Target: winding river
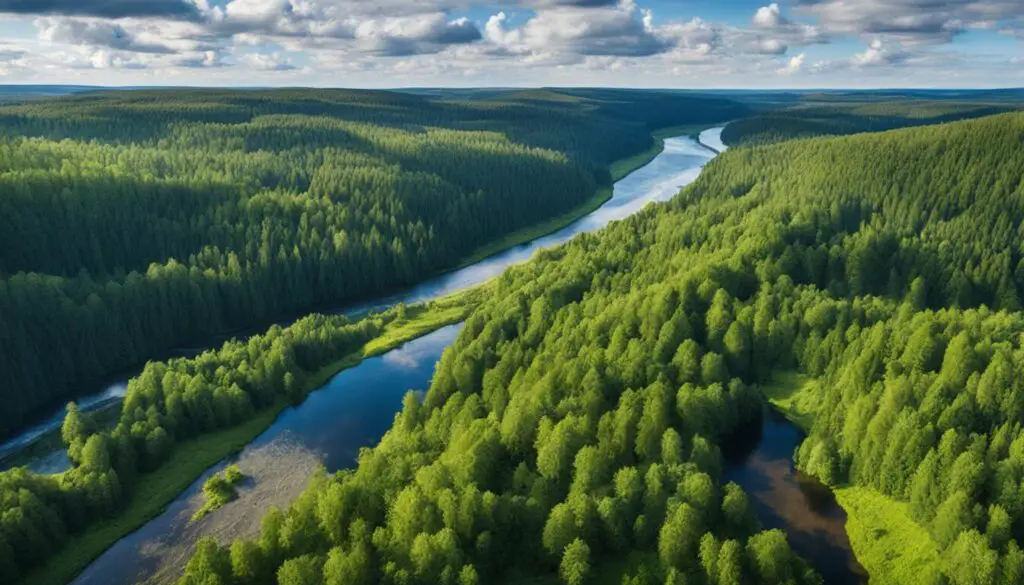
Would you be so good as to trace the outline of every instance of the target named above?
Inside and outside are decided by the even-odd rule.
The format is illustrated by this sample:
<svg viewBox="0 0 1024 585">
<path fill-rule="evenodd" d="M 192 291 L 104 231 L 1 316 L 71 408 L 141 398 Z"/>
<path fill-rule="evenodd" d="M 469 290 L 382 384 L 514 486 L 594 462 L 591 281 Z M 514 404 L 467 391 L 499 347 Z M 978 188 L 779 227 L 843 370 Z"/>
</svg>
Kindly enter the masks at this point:
<svg viewBox="0 0 1024 585">
<path fill-rule="evenodd" d="M 128 585 L 139 582 L 167 583 L 179 575 L 198 536 L 210 535 L 223 540 L 258 533 L 258 521 L 270 505 L 286 506 L 299 492 L 320 464 L 330 472 L 354 466 L 360 448 L 375 444 L 391 424 L 408 388 L 427 389 L 437 361 L 461 330 L 461 324 L 446 327 L 340 373 L 298 405 L 284 410 L 273 424 L 237 455 L 209 469 L 160 515 L 110 548 L 73 581 L 75 585 Z M 845 535 L 845 516 L 825 487 L 803 480 L 792 466 L 792 452 L 803 437 L 789 422 L 766 411 L 764 424 L 729 454 L 725 479 L 738 482 L 751 496 L 766 527 L 786 529 L 795 550 L 814 564 L 830 584 L 853 585 L 867 582 L 854 558 Z M 391 305 L 433 299 L 485 282 L 511 265 L 528 260 L 537 250 L 560 244 L 580 233 L 592 231 L 632 214 L 652 202 L 667 200 L 697 177 L 702 167 L 723 149 L 719 128 L 701 133 L 700 142 L 683 137 L 666 140 L 664 152 L 647 165 L 616 184 L 613 197 L 601 208 L 559 231 L 376 301 L 340 308 L 339 312 L 358 313 Z M 206 477 L 235 462 L 256 480 L 241 488 L 239 499 L 192 525 L 188 520 L 201 503 L 200 488 Z"/>
<path fill-rule="evenodd" d="M 552 247 L 565 242 L 580 233 L 594 231 L 613 221 L 631 215 L 650 203 L 669 199 L 698 176 L 701 168 L 715 155 L 700 143 L 720 144 L 721 127 L 701 133 L 701 143 L 685 137 L 667 139 L 663 152 L 650 163 L 616 183 L 612 198 L 592 213 L 553 233 L 504 251 L 461 269 L 446 273 L 395 293 L 369 301 L 347 305 L 323 312 L 357 315 L 373 310 L 385 309 L 401 302 L 410 303 L 435 299 L 481 284 L 500 274 L 509 266 L 527 261 L 537 250 Z M 91 391 L 82 391 L 77 402 L 82 410 L 87 411 L 108 406 L 122 398 L 127 390 L 127 381 L 139 372 L 138 368 L 128 370 L 107 380 Z M 47 418 L 0 445 L 0 459 L 7 458 L 30 445 L 41 436 L 61 426 L 66 411 L 62 407 Z M 36 472 L 51 473 L 63 471 L 69 464 L 61 452 L 55 452 L 33 460 L 28 466 Z M 181 349 L 173 355 L 193 355 L 224 342 L 224 337 L 213 338 L 207 346 Z M 293 320 L 279 323 L 286 327 Z"/>
</svg>

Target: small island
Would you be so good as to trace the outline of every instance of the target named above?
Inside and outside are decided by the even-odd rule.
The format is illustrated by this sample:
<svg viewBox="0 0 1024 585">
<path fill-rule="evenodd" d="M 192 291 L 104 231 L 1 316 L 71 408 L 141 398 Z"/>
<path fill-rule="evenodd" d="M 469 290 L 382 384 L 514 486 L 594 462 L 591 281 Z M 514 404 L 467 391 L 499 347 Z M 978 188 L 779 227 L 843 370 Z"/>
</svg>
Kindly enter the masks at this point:
<svg viewBox="0 0 1024 585">
<path fill-rule="evenodd" d="M 191 519 L 192 524 L 198 521 L 205 516 L 237 498 L 237 486 L 246 478 L 237 465 L 231 465 L 221 473 L 215 474 L 204 483 L 202 490 L 206 498 L 206 503 L 194 513 Z"/>
</svg>

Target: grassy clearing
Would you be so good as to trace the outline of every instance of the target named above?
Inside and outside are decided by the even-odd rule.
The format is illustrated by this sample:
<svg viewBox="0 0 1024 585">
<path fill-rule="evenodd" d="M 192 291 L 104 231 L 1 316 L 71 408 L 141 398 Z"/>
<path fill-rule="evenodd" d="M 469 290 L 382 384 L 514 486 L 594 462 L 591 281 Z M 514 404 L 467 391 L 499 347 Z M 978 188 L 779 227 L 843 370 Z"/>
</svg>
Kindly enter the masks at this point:
<svg viewBox="0 0 1024 585">
<path fill-rule="evenodd" d="M 834 490 L 838 501 L 848 514 L 846 530 L 858 560 L 869 573 L 872 585 L 899 585 L 911 583 L 918 585 L 931 585 L 941 583 L 941 559 L 938 548 L 927 531 L 910 518 L 908 507 L 906 503 L 896 501 L 869 488 L 857 487 L 847 487 Z"/>
<path fill-rule="evenodd" d="M 64 585 L 69 582 L 114 543 L 158 515 L 210 467 L 243 448 L 272 424 L 288 403 L 283 402 L 256 414 L 254 418 L 240 425 L 178 444 L 167 462 L 157 470 L 139 477 L 131 499 L 126 508 L 115 518 L 94 524 L 86 531 L 73 537 L 52 561 L 28 575 L 20 582 L 24 585 Z M 410 306 L 405 320 L 389 325 L 382 334 L 357 351 L 306 377 L 302 384 L 308 393 L 319 388 L 336 373 L 359 364 L 365 358 L 378 355 L 440 328 L 463 320 L 487 290 L 484 286 L 426 304 Z"/>
<path fill-rule="evenodd" d="M 942 583 L 939 551 L 930 534 L 910 517 L 907 504 L 884 495 L 871 488 L 847 486 L 833 490 L 840 505 L 847 513 L 846 531 L 857 559 L 869 574 L 872 585 L 900 585 L 910 583 L 917 585 L 931 585 Z M 761 388 L 770 403 L 801 429 L 808 431 L 814 423 L 819 381 L 796 372 L 779 372 L 773 375 L 772 383 Z"/>
<path fill-rule="evenodd" d="M 792 422 L 807 433 L 813 425 L 817 406 L 817 399 L 818 381 L 796 372 L 777 372 L 772 377 L 772 382 L 762 387 L 762 392 L 771 404 L 781 412 Z"/>
</svg>

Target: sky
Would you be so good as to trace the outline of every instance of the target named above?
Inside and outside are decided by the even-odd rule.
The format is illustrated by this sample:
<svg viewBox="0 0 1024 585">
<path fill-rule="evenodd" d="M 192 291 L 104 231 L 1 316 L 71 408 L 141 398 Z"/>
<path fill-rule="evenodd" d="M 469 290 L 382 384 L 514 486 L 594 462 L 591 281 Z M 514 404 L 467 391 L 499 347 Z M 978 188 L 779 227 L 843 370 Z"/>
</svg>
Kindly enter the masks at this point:
<svg viewBox="0 0 1024 585">
<path fill-rule="evenodd" d="M 0 84 L 69 84 L 123 86 L 167 86 L 468 87 L 577 86 L 681 88 L 1024 87 L 1024 0 L 781 0 L 777 3 L 751 0 L 0 0 Z"/>
</svg>

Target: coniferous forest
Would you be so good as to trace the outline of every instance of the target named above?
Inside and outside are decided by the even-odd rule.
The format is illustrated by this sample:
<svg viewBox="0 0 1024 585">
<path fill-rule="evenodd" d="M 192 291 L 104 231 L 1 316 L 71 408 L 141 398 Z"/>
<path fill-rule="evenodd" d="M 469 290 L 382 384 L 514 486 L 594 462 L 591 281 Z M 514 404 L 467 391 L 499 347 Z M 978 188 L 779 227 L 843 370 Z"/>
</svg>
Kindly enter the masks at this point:
<svg viewBox="0 0 1024 585">
<path fill-rule="evenodd" d="M 1012 114 L 944 125 L 841 138 L 822 138 L 728 151 L 708 167 L 698 181 L 673 200 L 511 269 L 496 281 L 497 291 L 472 314 L 454 347 L 445 354 L 422 403 L 412 393 L 381 444 L 363 452 L 357 469 L 317 478 L 291 508 L 265 516 L 261 537 L 224 546 L 202 540 L 180 585 L 216 583 L 490 583 L 553 577 L 571 585 L 593 582 L 617 559 L 641 560 L 623 583 L 769 584 L 821 582 L 777 531 L 760 532 L 746 493 L 722 480 L 722 446 L 761 415 L 760 388 L 780 372 L 797 371 L 817 379 L 813 429 L 796 456 L 800 466 L 828 484 L 864 487 L 907 506 L 940 559 L 938 583 L 1011 585 L 1024 580 L 1024 375 L 1020 229 L 1024 218 L 1024 115 Z"/>
<path fill-rule="evenodd" d="M 665 126 L 726 120 L 746 110 L 737 103 L 693 97 L 594 90 L 574 93 L 514 92 L 464 101 L 392 93 L 313 90 L 226 91 L 167 90 L 83 94 L 59 99 L 0 106 L 0 370 L 0 437 L 7 435 L 34 414 L 72 397 L 76 386 L 207 336 L 268 324 L 273 319 L 352 300 L 416 281 L 454 265 L 488 242 L 585 204 L 608 179 L 609 164 L 653 148 L 652 130 Z"/>
<path fill-rule="evenodd" d="M 408 283 L 453 265 L 488 241 L 579 205 L 608 183 L 611 162 L 651 149 L 656 128 L 740 117 L 722 136 L 731 145 L 674 199 L 534 257 L 466 296 L 412 309 L 402 306 L 360 319 L 315 315 L 191 358 L 149 363 L 131 382 L 118 419 L 106 427 L 72 407 L 61 431 L 73 468 L 60 475 L 39 475 L 22 468 L 0 473 L 0 581 L 13 583 L 62 558 L 63 547 L 101 521 L 118 518 L 141 483 L 193 439 L 238 425 L 287 401 L 302 400 L 310 376 L 415 319 L 411 313 L 449 308 L 464 325 L 423 394 L 410 390 L 388 433 L 347 471 L 317 474 L 290 507 L 266 511 L 259 535 L 227 544 L 201 539 L 178 585 L 289 585 L 538 583 L 652 585 L 814 585 L 826 583 L 779 530 L 764 529 L 749 493 L 726 479 L 724 454 L 759 425 L 769 390 L 793 373 L 813 382 L 799 390 L 808 433 L 793 458 L 800 469 L 838 490 L 857 489 L 906 512 L 917 540 L 861 561 L 878 584 L 900 571 L 925 585 L 1015 585 L 1024 581 L 1024 271 L 1024 113 L 1001 113 L 1013 104 L 940 101 L 789 107 L 747 114 L 748 104 L 693 95 L 595 90 L 500 92 L 446 99 L 433 95 L 291 90 L 270 92 L 102 93 L 0 107 L 2 262 L 0 357 L 12 403 L 44 405 L 69 392 L 75 383 L 157 354 L 187 340 Z M 933 566 L 904 566 L 904 547 L 932 550 Z"/>
</svg>

